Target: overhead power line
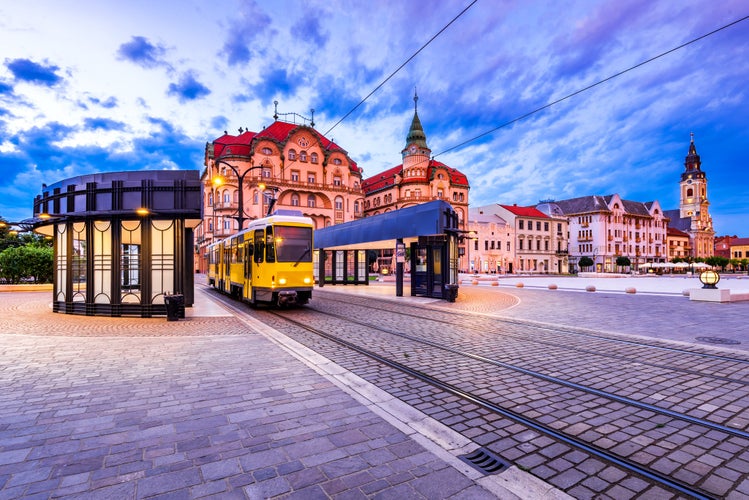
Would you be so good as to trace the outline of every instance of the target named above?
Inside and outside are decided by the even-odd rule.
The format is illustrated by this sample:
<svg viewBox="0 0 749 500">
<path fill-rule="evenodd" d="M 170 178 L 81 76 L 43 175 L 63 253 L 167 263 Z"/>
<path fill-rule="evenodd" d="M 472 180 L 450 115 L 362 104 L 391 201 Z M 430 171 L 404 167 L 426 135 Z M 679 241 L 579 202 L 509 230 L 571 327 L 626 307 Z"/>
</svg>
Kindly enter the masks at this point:
<svg viewBox="0 0 749 500">
<path fill-rule="evenodd" d="M 748 19 L 749 15 L 743 17 L 673 48 L 639 63 L 626 69 L 576 91 L 561 98 L 557 99 L 527 113 L 484 132 L 476 136 L 457 145 L 447 149 L 433 156 L 433 158 L 464 146 L 496 131 L 517 122 L 577 95 L 616 78 L 642 66 L 690 45 Z"/>
<path fill-rule="evenodd" d="M 365 102 L 370 97 L 413 59 L 433 41 L 440 35 L 452 24 L 473 6 L 478 0 L 474 0 L 466 7 L 431 38 L 402 64 L 386 78 L 372 91 L 332 126 L 322 135 L 327 136 L 332 130 L 349 116 Z"/>
</svg>

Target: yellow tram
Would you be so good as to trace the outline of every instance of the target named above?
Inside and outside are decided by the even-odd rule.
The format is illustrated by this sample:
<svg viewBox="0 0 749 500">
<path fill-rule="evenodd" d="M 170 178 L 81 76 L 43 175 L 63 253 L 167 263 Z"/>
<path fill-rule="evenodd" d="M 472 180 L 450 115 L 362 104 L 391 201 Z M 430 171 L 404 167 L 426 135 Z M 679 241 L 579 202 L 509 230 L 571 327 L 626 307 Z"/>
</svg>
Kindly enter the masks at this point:
<svg viewBox="0 0 749 500">
<path fill-rule="evenodd" d="M 207 277 L 209 285 L 233 297 L 252 304 L 263 303 L 281 306 L 306 303 L 310 300 L 314 284 L 313 265 L 313 240 L 314 222 L 308 217 L 303 217 L 300 212 L 288 211 L 278 211 L 270 216 L 251 221 L 247 229 L 209 246 L 209 265 Z"/>
</svg>

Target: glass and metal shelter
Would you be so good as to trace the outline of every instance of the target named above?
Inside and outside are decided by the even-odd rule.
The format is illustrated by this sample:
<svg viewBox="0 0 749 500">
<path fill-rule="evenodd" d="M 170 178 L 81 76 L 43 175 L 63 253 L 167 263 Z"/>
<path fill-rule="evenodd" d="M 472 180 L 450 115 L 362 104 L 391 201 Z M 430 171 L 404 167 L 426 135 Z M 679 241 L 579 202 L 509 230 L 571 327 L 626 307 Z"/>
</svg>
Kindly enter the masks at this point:
<svg viewBox="0 0 749 500">
<path fill-rule="evenodd" d="M 187 307 L 194 302 L 193 229 L 201 222 L 202 190 L 198 169 L 171 171 L 134 171 L 93 174 L 71 178 L 42 188 L 43 192 L 34 199 L 34 231 L 54 238 L 54 264 L 53 311 L 68 314 L 149 317 L 168 314 L 164 297 L 179 297 Z"/>
<path fill-rule="evenodd" d="M 448 202 L 439 200 L 412 206 L 361 219 L 316 230 L 313 238 L 318 261 L 318 285 L 333 284 L 368 284 L 368 267 L 366 263 L 366 250 L 390 248 L 395 250 L 396 264 L 396 296 L 403 296 L 404 268 L 407 247 L 410 251 L 411 295 L 439 298 L 454 301 L 457 294 L 458 284 L 458 243 L 462 235 L 459 229 L 457 214 Z"/>
</svg>

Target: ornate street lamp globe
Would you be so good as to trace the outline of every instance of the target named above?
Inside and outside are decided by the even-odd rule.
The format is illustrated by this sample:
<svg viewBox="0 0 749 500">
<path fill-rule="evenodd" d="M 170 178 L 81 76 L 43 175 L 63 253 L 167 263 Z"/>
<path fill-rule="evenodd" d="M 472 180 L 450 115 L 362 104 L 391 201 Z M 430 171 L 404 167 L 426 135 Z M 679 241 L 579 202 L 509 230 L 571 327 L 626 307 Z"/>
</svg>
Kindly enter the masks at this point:
<svg viewBox="0 0 749 500">
<path fill-rule="evenodd" d="M 720 276 L 718 272 L 711 270 L 707 270 L 700 273 L 699 279 L 702 283 L 704 288 L 709 289 L 713 289 L 717 288 L 716 286 L 720 279 Z"/>
</svg>

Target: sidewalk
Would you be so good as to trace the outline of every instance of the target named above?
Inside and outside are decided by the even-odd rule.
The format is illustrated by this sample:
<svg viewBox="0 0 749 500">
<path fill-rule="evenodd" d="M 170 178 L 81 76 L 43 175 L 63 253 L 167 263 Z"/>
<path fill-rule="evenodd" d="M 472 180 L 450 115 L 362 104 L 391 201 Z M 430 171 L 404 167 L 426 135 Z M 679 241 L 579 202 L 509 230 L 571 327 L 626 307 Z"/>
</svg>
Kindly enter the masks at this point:
<svg viewBox="0 0 749 500">
<path fill-rule="evenodd" d="M 213 497 L 228 498 L 565 498 L 542 482 L 514 468 L 497 475 L 484 476 L 455 457 L 477 447 L 413 409 L 259 323 L 239 320 L 211 298 L 212 293 L 197 285 L 196 304 L 182 321 L 168 322 L 163 318 L 105 318 L 53 314 L 48 293 L 8 293 L 0 304 L 0 499 L 67 496 L 80 499 L 191 498 Z"/>
</svg>

